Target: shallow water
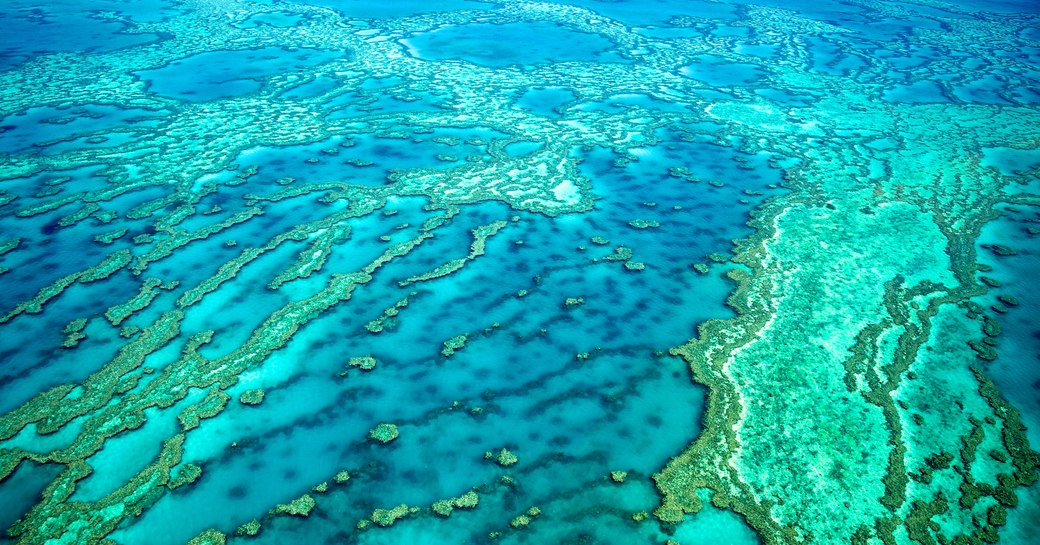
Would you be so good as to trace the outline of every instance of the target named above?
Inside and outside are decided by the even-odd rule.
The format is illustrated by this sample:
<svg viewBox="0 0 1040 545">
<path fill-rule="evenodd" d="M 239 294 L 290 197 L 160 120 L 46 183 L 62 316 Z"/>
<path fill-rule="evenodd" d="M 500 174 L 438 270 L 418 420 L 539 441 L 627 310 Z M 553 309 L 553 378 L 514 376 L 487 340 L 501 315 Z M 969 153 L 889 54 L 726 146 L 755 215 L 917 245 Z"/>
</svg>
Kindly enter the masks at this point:
<svg viewBox="0 0 1040 545">
<path fill-rule="evenodd" d="M 0 521 L 11 543 L 492 543 L 728 543 L 948 542 L 964 535 L 1022 545 L 1037 540 L 1040 386 L 1036 327 L 1040 301 L 1028 288 L 1040 267 L 1040 110 L 1040 15 L 1031 2 L 705 1 L 235 1 L 229 0 L 53 2 L 45 6 L 16 0 L 0 11 L 0 234 Z"/>
</svg>

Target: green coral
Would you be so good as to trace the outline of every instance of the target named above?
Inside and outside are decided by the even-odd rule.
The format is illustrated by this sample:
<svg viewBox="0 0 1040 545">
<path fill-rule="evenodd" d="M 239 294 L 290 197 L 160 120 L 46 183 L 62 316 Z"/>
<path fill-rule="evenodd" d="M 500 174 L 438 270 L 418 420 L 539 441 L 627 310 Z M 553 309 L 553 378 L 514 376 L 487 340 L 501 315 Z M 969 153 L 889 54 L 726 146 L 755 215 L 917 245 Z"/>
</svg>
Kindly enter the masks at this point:
<svg viewBox="0 0 1040 545">
<path fill-rule="evenodd" d="M 464 334 L 456 336 L 444 341 L 442 350 L 441 351 L 441 355 L 445 357 L 450 357 L 463 348 L 464 348 L 469 336 Z"/>
<path fill-rule="evenodd" d="M 446 517 L 450 516 L 453 511 L 454 507 L 451 500 L 437 500 L 432 505 L 432 509 L 434 513 L 442 517 Z"/>
<path fill-rule="evenodd" d="M 261 522 L 257 519 L 253 519 L 237 528 L 234 533 L 235 536 L 254 536 L 258 535 L 262 527 Z"/>
<path fill-rule="evenodd" d="M 259 405 L 265 398 L 265 392 L 261 389 L 250 389 L 242 393 L 239 397 L 240 403 L 251 406 Z"/>
<path fill-rule="evenodd" d="M 87 319 L 83 318 L 78 318 L 69 323 L 64 329 L 66 336 L 65 340 L 62 343 L 62 347 L 67 348 L 75 348 L 82 339 L 86 338 L 86 334 L 83 331 L 87 324 Z"/>
<path fill-rule="evenodd" d="M 399 437 L 399 431 L 397 425 L 390 423 L 380 423 L 368 433 L 369 438 L 384 444 L 390 443 Z"/>
<path fill-rule="evenodd" d="M 412 514 L 416 513 L 418 509 L 410 507 L 405 504 L 401 504 L 389 509 L 378 508 L 374 510 L 370 518 L 371 521 L 381 527 L 389 527 L 399 520 Z"/>
<path fill-rule="evenodd" d="M 628 222 L 628 224 L 634 228 L 639 229 L 647 229 L 660 227 L 660 222 L 653 220 L 640 219 L 636 219 Z"/>
<path fill-rule="evenodd" d="M 178 472 L 176 477 L 169 482 L 168 487 L 172 490 L 194 483 L 202 474 L 202 468 L 194 463 L 185 463 Z"/>
<path fill-rule="evenodd" d="M 490 452 L 492 451 L 485 452 L 484 459 L 493 460 L 500 466 L 505 467 L 515 465 L 520 460 L 517 456 L 506 448 L 502 448 L 498 453 Z"/>
<path fill-rule="evenodd" d="M 377 364 L 377 360 L 369 354 L 365 356 L 353 357 L 349 359 L 347 366 L 357 368 L 363 371 L 370 371 L 375 368 Z"/>
<path fill-rule="evenodd" d="M 317 504 L 316 500 L 308 494 L 303 495 L 287 504 L 280 504 L 270 511 L 272 515 L 285 514 L 300 517 L 308 517 Z"/>
<path fill-rule="evenodd" d="M 460 496 L 452 500 L 452 505 L 457 508 L 462 509 L 471 509 L 476 508 L 479 502 L 479 496 L 476 491 L 471 490 Z"/>
<path fill-rule="evenodd" d="M 531 522 L 531 518 L 525 514 L 521 514 L 510 521 L 510 526 L 517 529 L 527 527 Z"/>
<path fill-rule="evenodd" d="M 224 545 L 226 542 L 226 534 L 214 529 L 210 529 L 188 541 L 187 545 Z"/>
</svg>

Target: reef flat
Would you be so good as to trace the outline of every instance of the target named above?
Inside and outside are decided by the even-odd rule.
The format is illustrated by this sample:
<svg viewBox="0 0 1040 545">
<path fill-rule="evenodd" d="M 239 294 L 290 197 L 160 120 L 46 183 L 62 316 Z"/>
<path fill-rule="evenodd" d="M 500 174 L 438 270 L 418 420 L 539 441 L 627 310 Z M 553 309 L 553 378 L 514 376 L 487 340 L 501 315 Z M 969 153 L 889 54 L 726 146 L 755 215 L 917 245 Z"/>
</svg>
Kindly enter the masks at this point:
<svg viewBox="0 0 1040 545">
<path fill-rule="evenodd" d="M 62 1 L 44 5 L 12 0 L 0 12 L 12 30 L 0 42 L 0 521 L 12 543 L 795 543 L 918 544 L 1034 542 L 1040 509 L 1035 321 L 1040 309 L 1027 281 L 1040 269 L 1040 12 L 1028 2 L 729 1 L 626 2 L 274 0 Z"/>
</svg>

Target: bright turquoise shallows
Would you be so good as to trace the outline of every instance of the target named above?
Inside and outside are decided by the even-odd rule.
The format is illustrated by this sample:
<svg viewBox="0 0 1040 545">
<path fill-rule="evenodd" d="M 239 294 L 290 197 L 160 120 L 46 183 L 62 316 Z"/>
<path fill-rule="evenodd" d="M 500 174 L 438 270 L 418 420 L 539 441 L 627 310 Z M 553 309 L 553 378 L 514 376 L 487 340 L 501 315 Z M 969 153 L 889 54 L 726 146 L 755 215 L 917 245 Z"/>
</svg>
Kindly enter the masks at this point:
<svg viewBox="0 0 1040 545">
<path fill-rule="evenodd" d="M 721 0 L 182 0 L 6 1 L 0 10 L 0 377 L 0 541 L 19 545 L 424 544 L 1027 545 L 1040 542 L 1040 298 L 1033 287 L 1040 270 L 1040 12 L 1031 1 Z"/>
</svg>

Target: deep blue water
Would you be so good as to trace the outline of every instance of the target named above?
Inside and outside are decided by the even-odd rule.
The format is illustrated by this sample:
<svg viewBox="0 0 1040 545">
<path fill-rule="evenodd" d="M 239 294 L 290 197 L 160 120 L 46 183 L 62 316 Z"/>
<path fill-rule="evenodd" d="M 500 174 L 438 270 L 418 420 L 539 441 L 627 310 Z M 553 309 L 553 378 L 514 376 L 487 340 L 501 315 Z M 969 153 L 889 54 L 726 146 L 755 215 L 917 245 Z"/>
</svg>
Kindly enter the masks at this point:
<svg viewBox="0 0 1040 545">
<path fill-rule="evenodd" d="M 88 420 L 143 395 L 165 370 L 197 368 L 182 357 L 192 335 L 210 331 L 214 338 L 196 352 L 208 362 L 234 355 L 279 310 L 320 293 L 340 275 L 360 272 L 394 246 L 424 235 L 423 224 L 448 218 L 414 249 L 380 266 L 344 300 L 299 320 L 300 329 L 283 345 L 224 384 L 229 406 L 187 433 L 182 460 L 203 467 L 202 477 L 191 486 L 161 492 L 140 516 L 125 518 L 108 537 L 126 545 L 183 544 L 211 527 L 229 534 L 255 517 L 265 524 L 255 543 L 487 543 L 491 532 L 504 532 L 494 543 L 760 543 L 760 539 L 738 514 L 711 506 L 673 527 L 655 523 L 652 513 L 662 500 L 651 477 L 701 433 L 708 393 L 669 349 L 690 340 L 705 320 L 730 318 L 734 242 L 752 235 L 751 214 L 769 200 L 791 197 L 791 179 L 808 159 L 761 144 L 781 117 L 792 135 L 784 149 L 815 145 L 815 138 L 851 138 L 850 149 L 895 153 L 897 134 L 864 143 L 856 131 L 822 135 L 799 117 L 827 96 L 813 86 L 784 85 L 777 63 L 798 59 L 798 77 L 845 78 L 869 89 L 876 104 L 1035 108 L 1040 98 L 1040 34 L 1023 23 L 1002 55 L 1016 71 L 947 46 L 921 44 L 917 32 L 944 30 L 943 21 L 973 17 L 956 9 L 913 5 L 904 15 L 882 18 L 867 5 L 841 2 L 567 1 L 610 20 L 610 30 L 590 31 L 585 13 L 566 24 L 538 12 L 516 17 L 505 3 L 464 0 L 205 2 L 66 0 L 44 4 L 14 0 L 0 7 L 0 90 L 0 120 L 0 244 L 19 240 L 0 260 L 0 317 L 54 285 L 123 250 L 142 260 L 167 243 L 176 248 L 135 272 L 132 264 L 97 282 L 74 282 L 42 306 L 0 322 L 0 413 L 9 413 L 51 387 L 83 383 L 169 310 L 184 311 L 180 331 L 129 374 L 140 382 L 48 435 L 28 425 L 0 444 L 44 455 L 74 445 Z M 1040 299 L 1027 288 L 1040 267 L 1036 208 L 1018 204 L 984 229 L 979 244 L 1008 244 L 1017 255 L 1000 257 L 980 246 L 980 259 L 1004 285 L 978 300 L 989 307 L 1004 293 L 1019 300 L 1001 316 L 1000 357 L 985 368 L 1021 414 L 1032 445 L 1040 444 L 1040 343 L 1036 329 Z M 118 434 L 83 460 L 94 472 L 78 482 L 68 502 L 100 502 L 154 462 L 166 440 L 183 430 L 177 415 L 206 396 L 195 387 L 172 406 L 147 408 L 143 426 Z M 0 527 L 27 515 L 64 466 L 23 461 L 0 485 Z M 533 163 L 556 148 L 568 182 L 582 185 L 583 205 L 542 211 L 525 204 L 522 191 L 560 188 L 548 166 L 529 177 L 497 165 Z M 1032 143 L 978 151 L 980 168 L 995 167 L 1035 198 L 1040 157 Z M 750 23 L 751 8 L 776 7 L 846 30 L 780 39 Z M 1004 543 L 1028 543 L 1038 498 L 1035 487 L 1023 491 Z M 475 230 L 502 221 L 505 226 L 455 273 L 427 281 L 407 281 L 469 254 Z M 424 510 L 388 528 L 357 531 L 357 522 L 401 502 Z M 116 325 L 104 313 L 132 299 L 152 277 L 164 283 L 151 302 Z M 181 296 L 220 274 L 223 266 L 265 249 L 196 303 L 182 309 Z M 1036 20 L 1032 2 L 963 2 L 957 6 Z M 481 505 L 440 519 L 428 507 L 476 487 Z M 270 285 L 313 255 L 331 229 L 350 229 L 333 241 L 309 275 Z M 309 517 L 269 516 L 269 510 L 309 492 L 319 500 Z M 527 186 L 494 197 L 469 198 L 466 183 L 487 189 L 517 177 Z M 415 179 L 440 174 L 450 188 L 432 196 L 408 188 Z M 396 423 L 401 437 L 384 446 L 366 437 L 382 422 Z M 746 119 L 725 119 L 705 113 L 715 104 L 739 104 Z M 511 530 L 509 521 L 535 505 L 542 511 L 529 528 Z M 63 349 L 71 321 L 87 319 L 78 346 Z M 371 373 L 345 367 L 347 360 L 366 354 L 379 361 Z M 346 468 L 353 478 L 320 494 L 312 489 Z M 484 457 L 505 447 L 521 461 L 505 468 Z M 250 407 L 237 399 L 252 388 L 265 391 L 264 403 Z M 447 358 L 441 352 L 447 340 L 465 334 L 466 346 Z M 274 239 L 298 227 L 306 232 L 275 244 Z M 245 221 L 231 221 L 255 207 L 262 213 Z M 609 478 L 618 469 L 629 472 L 623 484 Z"/>
</svg>

